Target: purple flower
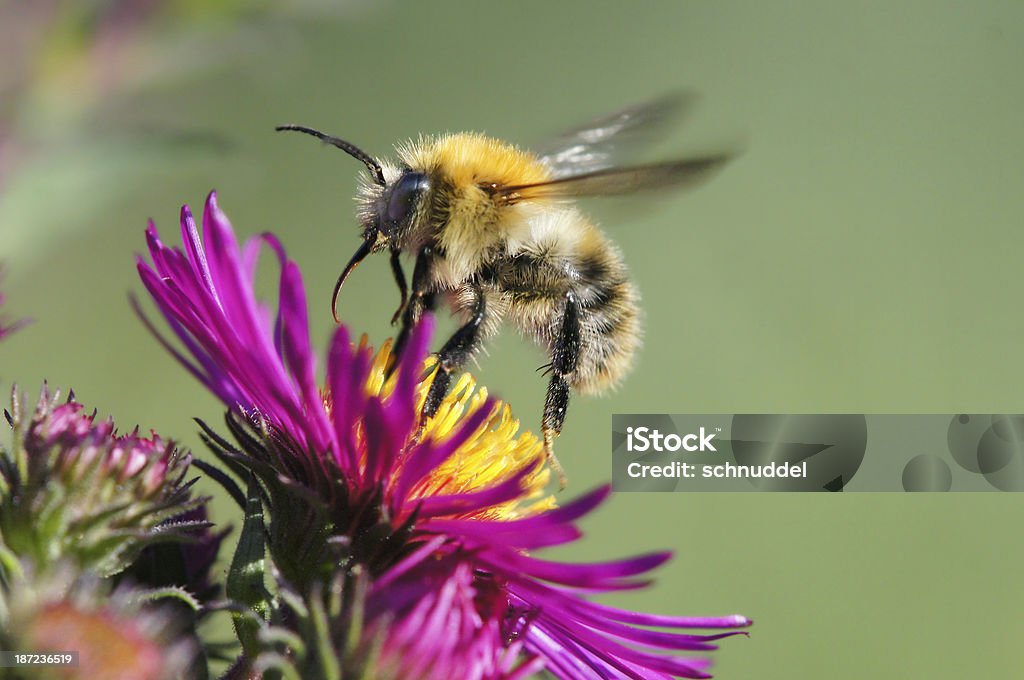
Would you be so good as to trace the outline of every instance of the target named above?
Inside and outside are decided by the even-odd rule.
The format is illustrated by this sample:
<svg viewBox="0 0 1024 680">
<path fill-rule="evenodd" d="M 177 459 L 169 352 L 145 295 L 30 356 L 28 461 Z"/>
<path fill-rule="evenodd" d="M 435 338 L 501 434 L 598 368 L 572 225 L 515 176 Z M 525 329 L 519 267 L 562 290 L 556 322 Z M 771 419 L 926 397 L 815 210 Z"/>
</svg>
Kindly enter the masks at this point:
<svg viewBox="0 0 1024 680">
<path fill-rule="evenodd" d="M 344 326 L 336 329 L 328 348 L 324 384 L 318 383 L 315 353 L 309 337 L 305 294 L 299 270 L 275 237 L 265 234 L 239 246 L 212 193 L 204 211 L 202 243 L 188 207 L 182 208 L 182 250 L 162 244 L 152 223 L 146 231 L 151 263 L 139 258 L 139 275 L 186 352 L 161 341 L 192 374 L 228 406 L 239 450 L 207 431 L 228 464 L 250 469 L 264 482 L 271 521 L 269 548 L 286 581 L 308 594 L 311 580 L 324 576 L 307 566 L 318 561 L 371 577 L 358 619 L 365 622 L 366 645 L 380 644 L 373 677 L 511 679 L 524 677 L 543 667 L 559 678 L 647 678 L 706 677 L 707 660 L 679 655 L 715 649 L 714 641 L 750 624 L 746 617 L 688 618 L 641 614 L 591 602 L 591 594 L 645 586 L 644 576 L 671 557 L 665 552 L 594 564 L 553 562 L 534 557 L 535 550 L 575 541 L 581 534 L 574 523 L 608 497 L 606 486 L 558 509 L 544 491 L 549 475 L 540 443 L 532 433 L 520 433 L 508 407 L 489 398 L 463 375 L 434 417 L 420 423 L 420 409 L 431 379 L 427 347 L 433 323 L 428 319 L 417 327 L 392 376 L 385 381 L 385 368 L 391 359 L 388 344 L 375 357 L 365 341 L 354 346 Z M 256 261 L 263 246 L 269 247 L 281 266 L 278 309 L 274 313 L 254 296 Z M 676 631 L 695 628 L 724 629 L 720 634 L 694 635 Z M 317 541 L 327 523 L 334 540 Z M 322 509 L 302 515 L 314 498 Z M 303 503 L 275 498 L 290 494 Z"/>
<path fill-rule="evenodd" d="M 184 538 L 199 525 L 191 521 L 167 525 L 166 521 L 202 504 L 206 499 L 190 497 L 191 482 L 185 480 L 191 457 L 155 434 L 144 438 L 137 430 L 125 435 L 118 434 L 111 420 L 99 420 L 73 399 L 61 402 L 44 387 L 34 413 L 25 415 L 16 391 L 7 415 L 14 432 L 11 450 L 0 449 L 0 534 L 7 549 L 42 573 L 61 561 L 68 561 L 104 577 L 123 571 L 148 544 Z"/>
<path fill-rule="evenodd" d="M 74 576 L 65 568 L 48 575 L 30 574 L 27 580 L 16 578 L 6 585 L 9 589 L 5 612 L 4 643 L 14 649 L 33 653 L 78 652 L 77 666 L 69 666 L 59 674 L 42 676 L 71 679 L 138 680 L 169 680 L 195 676 L 188 672 L 199 648 L 169 606 L 152 606 L 151 594 L 123 586 L 111 588 L 109 583 L 88 574 Z M 40 677 L 38 670 L 32 677 Z"/>
</svg>

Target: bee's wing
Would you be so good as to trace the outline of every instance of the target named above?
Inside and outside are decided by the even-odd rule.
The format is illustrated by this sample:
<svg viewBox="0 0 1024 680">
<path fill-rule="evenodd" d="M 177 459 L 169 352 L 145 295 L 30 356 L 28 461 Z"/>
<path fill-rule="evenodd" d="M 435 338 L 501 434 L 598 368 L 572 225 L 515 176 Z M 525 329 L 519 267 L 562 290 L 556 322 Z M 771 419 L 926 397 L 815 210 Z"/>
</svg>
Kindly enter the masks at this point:
<svg viewBox="0 0 1024 680">
<path fill-rule="evenodd" d="M 508 204 L 526 200 L 572 198 L 591 196 L 623 195 L 641 190 L 673 187 L 684 188 L 696 184 L 710 176 L 714 171 L 730 159 L 730 155 L 719 154 L 622 168 L 607 168 L 584 174 L 560 178 L 545 182 L 524 185 L 497 187 L 498 194 Z"/>
<path fill-rule="evenodd" d="M 691 93 L 671 93 L 603 116 L 563 133 L 533 149 L 542 163 L 550 169 L 555 179 L 593 173 L 622 164 L 652 142 L 665 136 L 666 131 L 693 107 L 696 97 Z"/>
</svg>

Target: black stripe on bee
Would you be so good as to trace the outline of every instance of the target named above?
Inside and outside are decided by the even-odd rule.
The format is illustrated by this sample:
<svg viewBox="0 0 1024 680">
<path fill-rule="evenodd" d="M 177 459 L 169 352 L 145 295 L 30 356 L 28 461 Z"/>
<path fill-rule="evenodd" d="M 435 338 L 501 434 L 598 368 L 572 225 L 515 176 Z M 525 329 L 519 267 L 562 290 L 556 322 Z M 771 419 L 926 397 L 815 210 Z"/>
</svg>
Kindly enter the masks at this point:
<svg viewBox="0 0 1024 680">
<path fill-rule="evenodd" d="M 582 257 L 577 266 L 577 271 L 582 283 L 586 284 L 593 285 L 602 281 L 608 276 L 609 270 L 609 264 L 602 254 L 598 253 L 591 253 Z"/>
</svg>

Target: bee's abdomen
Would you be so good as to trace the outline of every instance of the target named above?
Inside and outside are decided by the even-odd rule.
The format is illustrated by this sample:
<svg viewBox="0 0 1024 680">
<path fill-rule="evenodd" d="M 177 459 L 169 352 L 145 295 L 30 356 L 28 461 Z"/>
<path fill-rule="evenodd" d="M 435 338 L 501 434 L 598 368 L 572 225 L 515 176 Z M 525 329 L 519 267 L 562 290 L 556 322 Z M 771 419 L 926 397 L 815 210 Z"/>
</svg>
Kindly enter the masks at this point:
<svg viewBox="0 0 1024 680">
<path fill-rule="evenodd" d="M 581 326 L 580 349 L 575 371 L 568 382 L 581 393 L 598 393 L 618 386 L 632 368 L 636 352 L 641 344 L 642 334 L 638 291 L 630 279 L 617 249 L 606 241 L 600 247 L 581 254 L 577 264 L 578 278 L 574 290 L 581 309 Z"/>
<path fill-rule="evenodd" d="M 642 335 L 638 292 L 630 278 L 621 254 L 612 242 L 574 211 L 546 212 L 533 222 L 529 240 L 521 242 L 515 252 L 499 259 L 481 272 L 481 279 L 497 291 L 489 307 L 493 315 L 510 319 L 525 334 L 543 345 L 551 357 L 564 350 L 566 339 L 562 337 L 565 307 L 571 300 L 578 304 L 578 342 L 573 338 L 568 344 L 578 347 L 569 363 L 574 368 L 563 376 L 570 386 L 581 393 L 598 393 L 615 387 L 625 378 L 632 366 Z"/>
</svg>

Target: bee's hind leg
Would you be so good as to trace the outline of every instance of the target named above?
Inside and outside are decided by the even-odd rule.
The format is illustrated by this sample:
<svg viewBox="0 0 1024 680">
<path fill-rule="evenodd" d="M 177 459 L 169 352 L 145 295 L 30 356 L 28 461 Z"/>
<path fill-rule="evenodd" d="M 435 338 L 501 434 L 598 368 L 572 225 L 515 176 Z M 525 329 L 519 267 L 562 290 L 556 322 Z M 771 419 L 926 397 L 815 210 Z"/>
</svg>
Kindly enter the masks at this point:
<svg viewBox="0 0 1024 680">
<path fill-rule="evenodd" d="M 542 423 L 544 448 L 549 464 L 559 477 L 560 489 L 564 489 L 567 483 L 567 478 L 563 469 L 554 454 L 553 447 L 555 440 L 561 432 L 569 400 L 569 385 L 566 378 L 576 370 L 581 344 L 581 310 L 576 295 L 571 291 L 566 294 L 564 311 L 558 334 L 555 338 L 552 350 L 551 370 L 552 376 L 548 386 Z"/>
<path fill-rule="evenodd" d="M 474 300 L 469 321 L 457 330 L 437 354 L 438 368 L 425 400 L 422 414 L 424 419 L 435 415 L 448 390 L 452 373 L 462 367 L 478 348 L 482 339 L 481 331 L 486 315 L 486 308 L 484 292 L 481 286 L 477 285 L 473 287 Z"/>
</svg>

